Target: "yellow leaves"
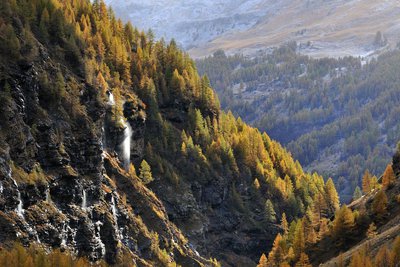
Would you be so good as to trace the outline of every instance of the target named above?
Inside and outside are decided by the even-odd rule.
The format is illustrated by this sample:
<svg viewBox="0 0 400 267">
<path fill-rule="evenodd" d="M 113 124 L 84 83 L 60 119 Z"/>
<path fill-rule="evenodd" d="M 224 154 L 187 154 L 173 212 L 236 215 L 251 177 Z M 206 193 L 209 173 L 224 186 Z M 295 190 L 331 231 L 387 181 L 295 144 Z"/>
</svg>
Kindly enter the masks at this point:
<svg viewBox="0 0 400 267">
<path fill-rule="evenodd" d="M 49 267 L 53 266 L 62 267 L 87 267 L 92 266 L 87 259 L 81 258 L 76 258 L 65 252 L 61 252 L 60 250 L 54 250 L 48 253 L 40 248 L 33 247 L 25 248 L 20 243 L 15 243 L 12 247 L 8 248 L 3 248 L 0 252 L 0 266 L 30 267 Z"/>
<path fill-rule="evenodd" d="M 258 179 L 256 178 L 255 177 L 253 184 L 255 189 L 258 190 L 260 189 L 260 184 Z"/>
<path fill-rule="evenodd" d="M 379 219 L 380 218 L 385 215 L 388 203 L 388 199 L 385 192 L 382 190 L 380 190 L 375 196 L 372 205 L 372 210 L 376 215 Z"/>
<path fill-rule="evenodd" d="M 383 175 L 382 180 L 382 184 L 383 188 L 387 188 L 393 184 L 396 178 L 391 164 L 388 164 L 386 168 Z"/>
<path fill-rule="evenodd" d="M 353 212 L 345 205 L 344 205 L 336 212 L 335 217 L 335 219 L 333 223 L 333 232 L 334 236 L 338 239 L 342 239 L 346 238 L 346 235 L 353 229 L 355 222 Z"/>
<path fill-rule="evenodd" d="M 266 255 L 265 256 L 264 252 L 260 258 L 259 263 L 257 266 L 258 267 L 268 267 L 268 261 Z"/>
</svg>

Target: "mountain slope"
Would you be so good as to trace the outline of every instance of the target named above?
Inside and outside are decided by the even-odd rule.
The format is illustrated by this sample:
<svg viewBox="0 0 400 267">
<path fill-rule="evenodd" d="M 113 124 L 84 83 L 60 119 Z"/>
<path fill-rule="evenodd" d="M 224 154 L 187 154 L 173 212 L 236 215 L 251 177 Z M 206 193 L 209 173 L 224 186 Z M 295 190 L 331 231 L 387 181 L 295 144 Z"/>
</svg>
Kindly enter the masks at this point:
<svg viewBox="0 0 400 267">
<path fill-rule="evenodd" d="M 142 34 L 130 24 L 124 25 L 102 1 L 51 0 L 9 1 L 0 2 L 0 112 L 0 204 L 1 244 L 17 241 L 25 245 L 34 243 L 46 249 L 62 249 L 95 262 L 103 259 L 109 264 L 136 264 L 140 266 L 218 266 L 217 261 L 205 259 L 216 256 L 224 266 L 252 266 L 279 230 L 276 220 L 285 212 L 289 219 L 303 215 L 316 198 L 331 191 L 335 197 L 327 197 L 327 213 L 331 214 L 339 202 L 332 181 L 325 184 L 321 176 L 304 172 L 299 164 L 276 142 L 233 116 L 220 110 L 218 97 L 211 88 L 207 77 L 200 77 L 192 60 L 177 48 L 176 43 L 155 42 L 151 35 Z"/>
<path fill-rule="evenodd" d="M 212 57 L 196 61 L 200 72 L 209 74 L 211 82 L 219 94 L 223 108 L 233 112 L 244 120 L 269 133 L 271 137 L 283 143 L 293 155 L 305 168 L 334 178 L 344 202 L 349 201 L 357 185 L 361 186 L 361 179 L 365 169 L 369 169 L 375 175 L 381 174 L 393 154 L 399 135 L 399 124 L 397 107 L 400 101 L 398 86 L 399 81 L 397 73 L 399 69 L 398 61 L 400 54 L 398 49 L 385 53 L 368 63 L 356 58 L 333 59 L 329 58 L 315 59 L 297 53 L 297 45 L 293 43 L 275 49 L 271 54 L 251 59 L 241 56 L 227 56 L 222 52 L 218 52 Z"/>
<path fill-rule="evenodd" d="M 145 29 L 152 29 L 159 38 L 163 37 L 169 40 L 173 38 L 186 49 L 202 44 L 203 45 L 216 38 L 224 34 L 248 29 L 255 25 L 263 16 L 271 11 L 259 7 L 265 6 L 265 0 L 254 0 L 248 1 L 244 0 L 216 1 L 183 1 L 154 0 L 142 2 L 132 1 L 108 0 L 107 3 L 113 7 L 116 13 L 127 21 L 130 21 L 139 27 Z M 180 13 L 180 17 L 175 15 Z"/>
<path fill-rule="evenodd" d="M 298 261 L 305 266 L 381 266 L 390 267 L 397 266 L 400 258 L 400 237 L 399 233 L 400 221 L 400 211 L 399 207 L 400 195 L 399 157 L 400 153 L 400 142 L 393 160 L 387 168 L 380 182 L 375 189 L 370 189 L 348 206 L 344 205 L 337 210 L 334 217 L 327 217 L 318 212 L 320 207 L 315 207 L 306 213 L 303 218 L 292 223 L 287 231 L 276 237 L 273 248 L 266 258 L 264 254 L 260 259 L 259 267 L 273 266 L 277 264 L 292 263 Z"/>
</svg>

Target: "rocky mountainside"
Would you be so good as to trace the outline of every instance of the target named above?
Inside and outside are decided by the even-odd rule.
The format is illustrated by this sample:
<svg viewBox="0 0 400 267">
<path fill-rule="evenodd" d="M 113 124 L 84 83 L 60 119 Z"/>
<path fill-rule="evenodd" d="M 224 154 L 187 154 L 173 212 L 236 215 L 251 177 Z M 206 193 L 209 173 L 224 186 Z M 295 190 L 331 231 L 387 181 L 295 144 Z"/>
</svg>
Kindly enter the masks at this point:
<svg viewBox="0 0 400 267">
<path fill-rule="evenodd" d="M 183 266 L 201 266 L 209 263 L 188 246 L 185 238 L 177 227 L 169 221 L 164 205 L 140 180 L 135 173 L 126 171 L 122 166 L 114 151 L 121 154 L 124 147 L 118 147 L 124 137 L 123 131 L 118 130 L 108 137 L 104 131 L 110 131 L 106 117 L 112 107 L 99 101 L 99 92 L 63 66 L 59 69 L 60 65 L 54 61 L 48 49 L 34 41 L 38 54 L 28 62 L 24 60 L 8 65 L 6 61 L 1 60 L 2 88 L 0 95 L 1 103 L 0 198 L 1 244 L 14 239 L 26 244 L 36 242 L 39 246 L 58 247 L 64 250 L 70 250 L 78 255 L 87 257 L 93 262 L 104 258 L 109 264 L 120 263 L 129 259 L 140 266 L 162 265 L 172 260 Z M 39 73 L 58 75 L 60 70 L 71 91 L 65 93 L 77 96 L 79 110 L 71 103 L 55 103 L 46 97 L 54 84 L 44 87 Z M 135 129 L 132 144 L 132 155 L 143 137 L 144 121 L 139 118 L 129 122 Z M 162 249 L 168 249 L 171 254 L 163 254 Z"/>
<path fill-rule="evenodd" d="M 126 20 L 130 20 L 144 29 L 152 28 L 158 37 L 174 38 L 195 57 L 201 57 L 209 55 L 219 49 L 224 49 L 228 54 L 241 53 L 253 55 L 261 51 L 293 41 L 300 43 L 302 53 L 316 57 L 370 56 L 380 50 L 374 46 L 374 37 L 379 30 L 384 34 L 388 41 L 385 49 L 396 46 L 399 39 L 399 26 L 398 16 L 400 9 L 399 1 L 360 1 L 354 0 L 350 1 L 340 0 L 331 1 L 319 0 L 273 1 L 269 0 L 187 1 L 183 3 L 179 1 L 155 0 L 145 2 L 109 0 L 108 2 L 115 8 L 116 12 Z"/>
<path fill-rule="evenodd" d="M 341 207 L 336 211 L 335 216 L 326 216 L 321 210 L 321 206 L 315 206 L 307 212 L 303 218 L 293 221 L 290 225 L 285 221 L 281 221 L 285 230 L 283 234 L 278 234 L 270 253 L 261 255 L 258 267 L 266 267 L 280 265 L 290 266 L 298 259 L 296 266 L 320 266 L 349 266 L 353 267 L 370 266 L 396 267 L 400 261 L 400 237 L 399 233 L 400 223 L 400 211 L 399 207 L 400 199 L 400 142 L 391 164 L 388 165 L 379 182 L 371 185 L 371 177 L 365 176 L 363 183 L 363 193 L 359 192 L 352 203 Z"/>
<path fill-rule="evenodd" d="M 124 25 L 102 1 L 50 0 L 7 0 L 0 2 L 0 241 L 6 248 L 10 242 L 17 241 L 26 246 L 34 244 L 45 249 L 60 249 L 97 263 L 102 260 L 109 264 L 143 266 L 218 266 L 217 258 L 223 266 L 254 266 L 262 252 L 270 247 L 273 237 L 281 230 L 276 220 L 286 216 L 290 220 L 301 215 L 320 196 L 326 197 L 326 212 L 332 215 L 338 204 L 338 197 L 332 181 L 325 183 L 321 176 L 304 172 L 299 164 L 276 142 L 233 116 L 220 110 L 218 98 L 210 86 L 208 78 L 199 76 L 193 61 L 177 48 L 176 43 L 155 42 L 152 36 L 140 32 L 129 23 Z"/>
</svg>

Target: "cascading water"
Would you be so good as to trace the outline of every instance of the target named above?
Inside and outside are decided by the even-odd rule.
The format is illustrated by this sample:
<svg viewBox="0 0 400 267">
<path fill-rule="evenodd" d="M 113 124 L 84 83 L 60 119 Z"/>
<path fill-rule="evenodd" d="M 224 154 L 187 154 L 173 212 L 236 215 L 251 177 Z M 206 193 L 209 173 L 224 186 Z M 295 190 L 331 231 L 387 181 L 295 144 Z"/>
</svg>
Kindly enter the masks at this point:
<svg viewBox="0 0 400 267">
<path fill-rule="evenodd" d="M 11 167 L 8 173 L 8 177 L 12 180 L 14 185 L 15 185 L 17 192 L 17 196 L 18 204 L 16 210 L 15 210 L 20 217 L 24 218 L 24 213 L 23 204 L 20 191 L 18 185 L 16 181 L 12 176 L 12 174 Z"/>
<path fill-rule="evenodd" d="M 50 203 L 52 200 L 51 199 L 50 190 L 48 187 L 46 190 L 46 202 Z"/>
<path fill-rule="evenodd" d="M 17 195 L 19 203 L 18 204 L 16 211 L 19 216 L 23 218 L 24 218 L 24 214 L 23 203 L 21 198 L 21 194 L 19 190 L 18 189 Z"/>
<path fill-rule="evenodd" d="M 98 247 L 100 247 L 102 256 L 104 256 L 106 251 L 105 246 L 106 245 L 102 242 L 100 232 L 100 227 L 104 224 L 100 221 L 97 221 L 95 224 L 95 240 L 97 244 Z"/>
<path fill-rule="evenodd" d="M 115 232 L 118 238 L 118 239 L 122 239 L 122 237 L 121 233 L 119 229 L 118 222 L 118 213 L 115 201 L 114 196 L 112 196 L 111 201 L 111 208 L 115 224 Z"/>
<path fill-rule="evenodd" d="M 108 96 L 109 100 L 108 103 L 110 106 L 114 106 L 115 104 L 115 102 L 113 94 L 109 91 L 108 92 Z"/>
<path fill-rule="evenodd" d="M 67 244 L 67 224 L 65 221 L 63 224 L 61 235 L 61 247 L 65 247 Z"/>
<path fill-rule="evenodd" d="M 131 145 L 132 129 L 129 123 L 130 122 L 123 122 L 125 127 L 124 130 L 124 138 L 122 144 L 121 142 L 122 157 L 125 170 L 129 171 L 130 159 L 130 153 L 131 153 L 130 149 Z"/>
<path fill-rule="evenodd" d="M 15 210 L 18 216 L 22 218 L 24 223 L 24 226 L 31 235 L 34 236 L 37 242 L 37 243 L 41 243 L 38 233 L 35 229 L 26 222 L 24 215 L 25 211 L 23 208 L 23 203 L 20 190 L 19 189 L 18 183 L 16 181 L 12 176 L 12 173 L 11 168 L 8 173 L 8 177 L 12 180 L 14 185 L 15 185 L 17 192 L 17 196 L 18 204 L 16 209 Z M 21 234 L 17 233 L 17 237 Z"/>
<path fill-rule="evenodd" d="M 82 209 L 86 210 L 87 208 L 87 200 L 86 191 L 84 190 L 83 189 L 82 206 L 81 205 Z"/>
</svg>

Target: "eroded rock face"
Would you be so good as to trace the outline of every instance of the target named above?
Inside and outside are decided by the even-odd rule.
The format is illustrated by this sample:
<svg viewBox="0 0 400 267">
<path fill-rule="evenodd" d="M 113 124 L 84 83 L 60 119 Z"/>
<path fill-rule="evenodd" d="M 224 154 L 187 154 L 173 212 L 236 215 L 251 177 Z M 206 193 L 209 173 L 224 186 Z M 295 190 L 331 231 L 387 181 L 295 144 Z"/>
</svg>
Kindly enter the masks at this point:
<svg viewBox="0 0 400 267">
<path fill-rule="evenodd" d="M 127 252 L 140 266 L 162 265 L 157 255 L 159 248 L 170 252 L 169 259 L 185 266 L 199 266 L 207 261 L 195 254 L 191 248 L 187 247 L 181 233 L 169 220 L 162 202 L 139 181 L 135 174 L 130 174 L 123 170 L 117 156 L 122 136 L 122 130 L 111 126 L 107 119 L 107 107 L 99 101 L 98 91 L 86 85 L 81 85 L 80 103 L 86 110 L 75 117 L 73 112 L 63 107 L 51 107 L 41 101 L 38 71 L 45 69 L 50 72 L 54 67 L 48 58 L 42 57 L 39 61 L 14 71 L 21 74 L 11 74 L 10 82 L 12 93 L 8 100 L 0 106 L 1 116 L 0 129 L 4 138 L 0 143 L 0 242 L 18 240 L 26 244 L 37 242 L 49 247 L 66 249 L 95 261 L 103 258 L 110 263 L 118 263 Z M 133 128 L 131 152 L 132 159 L 139 159 L 143 158 L 144 142 L 144 119 L 136 113 L 144 108 L 129 101 L 125 106 L 125 115 Z M 158 241 L 154 234 L 158 233 Z"/>
</svg>

